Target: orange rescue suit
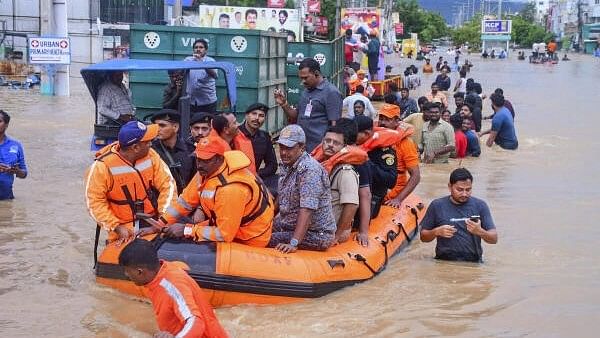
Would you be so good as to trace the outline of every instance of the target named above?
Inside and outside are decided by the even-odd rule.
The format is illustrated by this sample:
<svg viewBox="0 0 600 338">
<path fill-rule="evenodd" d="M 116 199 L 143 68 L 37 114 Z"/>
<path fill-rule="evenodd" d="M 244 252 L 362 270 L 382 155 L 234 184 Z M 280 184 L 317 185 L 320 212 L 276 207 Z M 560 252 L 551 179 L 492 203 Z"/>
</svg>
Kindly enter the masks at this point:
<svg viewBox="0 0 600 338">
<path fill-rule="evenodd" d="M 188 214 L 200 206 L 209 219 L 194 225 L 186 225 L 185 235 L 197 241 L 238 242 L 252 246 L 265 247 L 270 239 L 274 214 L 274 203 L 264 183 L 249 171 L 250 161 L 242 151 L 225 151 L 223 165 L 213 174 L 209 177 L 204 179 L 197 174 L 184 190 L 176 202 L 169 207 L 163 218 L 166 224 L 174 224 L 179 217 Z"/>
<path fill-rule="evenodd" d="M 177 194 L 176 184 L 168 167 L 154 150 L 150 149 L 148 155 L 132 164 L 119 155 L 119 146 L 116 142 L 105 147 L 96 153 L 96 157 L 94 162 L 87 172 L 85 185 L 86 203 L 89 213 L 98 225 L 109 232 L 109 241 L 116 239 L 115 228 L 119 225 L 124 225 L 133 230 L 133 223 L 136 219 L 135 214 L 136 210 L 158 217 L 165 213 L 169 205 L 175 201 Z"/>
<path fill-rule="evenodd" d="M 385 197 L 386 201 L 397 197 L 404 188 L 408 182 L 407 169 L 419 165 L 419 160 L 416 146 L 409 136 L 414 135 L 414 128 L 409 124 L 401 122 L 396 130 L 400 133 L 401 140 L 394 145 L 397 161 L 397 178 L 395 186 L 391 189 Z"/>
<path fill-rule="evenodd" d="M 166 331 L 177 337 L 220 337 L 228 337 L 227 333 L 220 324 L 206 296 L 195 281 L 176 263 L 161 261 L 161 268 L 153 280 L 143 287 L 152 303 L 160 331 Z"/>
</svg>

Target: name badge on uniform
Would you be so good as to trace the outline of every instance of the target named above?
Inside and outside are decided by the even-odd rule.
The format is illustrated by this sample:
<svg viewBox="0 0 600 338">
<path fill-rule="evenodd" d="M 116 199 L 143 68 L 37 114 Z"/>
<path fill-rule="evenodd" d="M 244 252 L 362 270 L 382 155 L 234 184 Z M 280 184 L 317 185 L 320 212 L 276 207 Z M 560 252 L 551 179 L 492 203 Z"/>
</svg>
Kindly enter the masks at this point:
<svg viewBox="0 0 600 338">
<path fill-rule="evenodd" d="M 312 112 L 312 100 L 309 100 L 309 102 L 306 106 L 304 113 L 305 118 L 306 117 L 310 117 Z"/>
</svg>

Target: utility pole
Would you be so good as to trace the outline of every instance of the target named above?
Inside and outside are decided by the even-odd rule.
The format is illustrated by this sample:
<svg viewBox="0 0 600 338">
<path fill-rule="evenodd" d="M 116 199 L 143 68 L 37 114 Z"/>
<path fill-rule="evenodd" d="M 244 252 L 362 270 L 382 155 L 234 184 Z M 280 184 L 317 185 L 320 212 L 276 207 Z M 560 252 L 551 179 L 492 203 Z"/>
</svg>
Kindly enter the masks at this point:
<svg viewBox="0 0 600 338">
<path fill-rule="evenodd" d="M 67 17 L 67 0 L 52 0 L 52 33 L 58 37 L 69 37 L 69 31 Z M 56 74 L 54 76 L 54 95 L 61 96 L 69 96 L 69 65 L 55 65 Z M 74 51 L 72 47 L 70 51 Z"/>
<path fill-rule="evenodd" d="M 502 0 L 498 0 L 498 20 L 501 20 L 502 18 Z"/>
<path fill-rule="evenodd" d="M 336 16 L 335 27 L 334 38 L 338 37 L 340 34 L 341 13 L 341 0 L 336 0 Z"/>
</svg>

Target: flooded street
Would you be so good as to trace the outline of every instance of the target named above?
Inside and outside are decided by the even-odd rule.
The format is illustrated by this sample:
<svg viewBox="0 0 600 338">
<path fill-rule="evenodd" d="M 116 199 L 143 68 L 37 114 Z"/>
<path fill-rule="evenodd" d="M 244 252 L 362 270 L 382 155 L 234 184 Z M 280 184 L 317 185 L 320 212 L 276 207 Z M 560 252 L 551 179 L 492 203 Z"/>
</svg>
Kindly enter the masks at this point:
<svg viewBox="0 0 600 338">
<path fill-rule="evenodd" d="M 499 234 L 499 243 L 494 246 L 484 245 L 485 263 L 481 265 L 444 263 L 432 260 L 435 243 L 415 243 L 392 260 L 386 271 L 373 280 L 335 293 L 323 298 L 282 306 L 240 306 L 216 310 L 223 325 L 233 337 L 424 337 L 439 336 L 486 337 L 593 337 L 600 328 L 600 271 L 597 250 L 600 236 L 600 177 L 600 135 L 596 128 L 600 123 L 600 59 L 572 54 L 572 61 L 552 66 L 536 65 L 515 59 L 508 61 L 471 59 L 475 66 L 469 75 L 482 84 L 485 94 L 500 86 L 515 108 L 519 150 L 514 152 L 484 147 L 481 158 L 453 161 L 447 165 L 421 165 L 422 179 L 416 192 L 427 201 L 446 194 L 449 171 L 457 166 L 466 166 L 474 175 L 474 196 L 485 199 L 490 205 Z M 32 92 L 0 87 L 0 109 L 6 110 L 13 117 L 7 133 L 22 142 L 29 170 L 28 179 L 15 181 L 15 201 L 0 201 L 0 334 L 7 337 L 149 337 L 156 329 L 151 306 L 107 288 L 96 285 L 92 269 L 92 250 L 95 227 L 85 209 L 83 193 L 83 173 L 93 158 L 89 146 L 93 117 L 93 104 L 80 79 L 73 79 L 71 98 L 44 97 Z M 423 86 L 419 92 L 424 93 L 435 77 L 422 77 Z M 484 102 L 484 115 L 491 114 L 490 101 Z M 410 64 L 403 60 L 403 69 Z"/>
</svg>

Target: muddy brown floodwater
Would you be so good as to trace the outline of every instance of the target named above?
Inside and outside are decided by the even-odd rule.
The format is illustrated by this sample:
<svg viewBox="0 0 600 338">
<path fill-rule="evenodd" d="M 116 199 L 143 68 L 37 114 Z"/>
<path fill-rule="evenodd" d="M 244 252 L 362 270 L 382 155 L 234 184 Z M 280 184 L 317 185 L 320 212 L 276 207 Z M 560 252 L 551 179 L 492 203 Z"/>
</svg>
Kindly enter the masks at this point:
<svg viewBox="0 0 600 338">
<path fill-rule="evenodd" d="M 422 165 L 422 181 L 416 191 L 427 201 L 447 193 L 446 183 L 450 169 L 464 165 L 475 175 L 474 194 L 489 201 L 499 232 L 499 244 L 484 247 L 485 263 L 479 266 L 437 262 L 432 259 L 434 244 L 415 243 L 392 260 L 386 271 L 373 280 L 321 298 L 283 306 L 239 306 L 217 310 L 218 318 L 234 337 L 425 337 L 438 336 L 491 337 L 595 337 L 600 327 L 600 270 L 598 250 L 600 210 L 600 137 L 598 133 L 600 122 L 600 60 L 574 54 L 571 61 L 552 66 L 534 65 L 513 59 L 506 61 L 471 59 L 476 64 L 469 76 L 482 83 L 486 94 L 501 86 L 516 108 L 516 121 L 520 147 L 516 152 L 485 148 L 480 159 L 469 159 L 440 166 Z M 12 113 L 12 121 L 8 133 L 23 142 L 30 171 L 28 179 L 15 182 L 15 201 L 0 201 L 0 335 L 7 337 L 149 337 L 156 329 L 150 305 L 96 284 L 91 268 L 94 227 L 84 206 L 82 177 L 93 156 L 89 148 L 92 120 L 92 102 L 80 79 L 73 79 L 71 98 L 44 97 L 34 92 L 0 88 L 0 108 Z M 426 88 L 434 79 L 425 77 L 422 82 Z M 485 100 L 485 111 L 490 114 L 489 100 Z"/>
</svg>

